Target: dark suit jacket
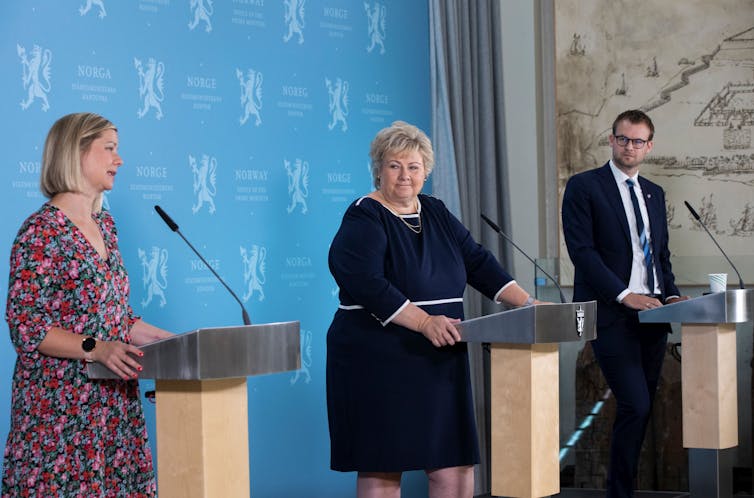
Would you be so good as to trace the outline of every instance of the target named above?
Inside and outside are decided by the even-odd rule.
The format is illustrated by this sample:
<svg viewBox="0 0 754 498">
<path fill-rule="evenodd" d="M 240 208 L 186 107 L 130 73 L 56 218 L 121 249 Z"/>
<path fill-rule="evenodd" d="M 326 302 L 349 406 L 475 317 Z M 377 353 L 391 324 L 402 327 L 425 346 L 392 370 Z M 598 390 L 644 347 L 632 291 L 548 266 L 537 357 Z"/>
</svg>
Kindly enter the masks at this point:
<svg viewBox="0 0 754 498">
<path fill-rule="evenodd" d="M 562 213 L 563 232 L 570 257 L 575 267 L 574 286 L 574 301 L 598 300 L 597 326 L 607 326 L 619 317 L 637 313 L 616 301 L 616 297 L 628 287 L 632 263 L 632 249 L 628 222 L 614 177 L 608 163 L 601 167 L 574 175 L 568 181 L 563 198 Z M 671 269 L 664 190 L 658 185 L 640 176 L 639 181 L 650 220 L 651 241 L 657 278 L 663 299 L 667 296 L 679 295 Z"/>
</svg>

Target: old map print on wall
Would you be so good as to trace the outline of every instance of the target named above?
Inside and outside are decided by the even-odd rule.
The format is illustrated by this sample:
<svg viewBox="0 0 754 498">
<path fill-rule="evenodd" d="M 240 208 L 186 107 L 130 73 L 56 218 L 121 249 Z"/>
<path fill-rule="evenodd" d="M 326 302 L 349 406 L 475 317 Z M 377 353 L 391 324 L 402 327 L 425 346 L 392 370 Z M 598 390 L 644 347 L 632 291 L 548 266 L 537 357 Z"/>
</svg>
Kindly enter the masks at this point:
<svg viewBox="0 0 754 498">
<path fill-rule="evenodd" d="M 607 139 L 613 119 L 624 110 L 638 107 L 649 114 L 655 125 L 654 148 L 643 164 L 641 174 L 662 186 L 666 191 L 671 252 L 678 283 L 706 285 L 708 272 L 729 273 L 729 287 L 737 285 L 737 277 L 704 231 L 690 215 L 683 202 L 689 201 L 736 265 L 747 283 L 754 281 L 754 99 L 754 0 L 691 0 L 680 2 L 653 0 L 630 3 L 595 0 L 559 0 L 555 2 L 558 171 L 560 196 L 570 175 L 602 165 L 611 157 Z M 561 235 L 561 278 L 563 283 L 572 284 L 572 267 Z"/>
</svg>

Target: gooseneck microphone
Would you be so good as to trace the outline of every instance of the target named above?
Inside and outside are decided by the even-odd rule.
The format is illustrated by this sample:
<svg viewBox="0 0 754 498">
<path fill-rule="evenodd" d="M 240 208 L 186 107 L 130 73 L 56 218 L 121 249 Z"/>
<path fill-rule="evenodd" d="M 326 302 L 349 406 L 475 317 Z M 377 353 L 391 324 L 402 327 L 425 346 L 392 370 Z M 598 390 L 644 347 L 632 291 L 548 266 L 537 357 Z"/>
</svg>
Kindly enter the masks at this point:
<svg viewBox="0 0 754 498">
<path fill-rule="evenodd" d="M 553 282 L 558 290 L 561 303 L 566 303 L 562 289 L 556 280 L 550 275 L 525 252 L 507 235 L 502 231 L 500 227 L 488 218 L 485 214 L 481 213 L 482 218 L 491 228 L 512 245 L 534 265 L 538 269 Z"/>
<path fill-rule="evenodd" d="M 739 272 L 733 263 L 722 248 L 708 229 L 702 221 L 700 216 L 688 202 L 684 200 L 684 203 L 691 214 L 697 222 L 701 225 L 717 247 L 733 269 L 737 275 L 739 280 L 739 288 L 743 289 L 745 288 L 743 280 Z"/>
<path fill-rule="evenodd" d="M 244 325 L 252 325 L 247 311 L 241 301 L 233 291 L 194 247 L 180 231 L 178 226 L 172 219 L 159 205 L 155 205 L 154 208 L 159 215 L 171 230 L 177 233 L 200 259 L 219 281 L 229 292 L 241 307 L 243 320 Z"/>
</svg>

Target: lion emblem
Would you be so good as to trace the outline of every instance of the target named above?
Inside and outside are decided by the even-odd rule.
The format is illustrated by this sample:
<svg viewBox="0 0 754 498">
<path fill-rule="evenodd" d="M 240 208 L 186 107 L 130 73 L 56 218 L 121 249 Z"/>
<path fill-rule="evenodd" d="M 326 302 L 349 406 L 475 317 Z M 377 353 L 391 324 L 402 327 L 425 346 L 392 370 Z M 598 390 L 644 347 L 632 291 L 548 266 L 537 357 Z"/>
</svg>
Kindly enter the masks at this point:
<svg viewBox="0 0 754 498">
<path fill-rule="evenodd" d="M 243 301 L 247 302 L 253 295 L 257 291 L 259 295 L 258 300 L 263 301 L 265 297 L 263 288 L 266 278 L 265 274 L 266 262 L 266 248 L 254 244 L 248 252 L 245 247 L 239 248 L 243 263 L 243 268 L 244 284 L 246 287 L 246 291 L 243 297 Z"/>
<path fill-rule="evenodd" d="M 294 34 L 298 35 L 298 44 L 304 44 L 303 29 L 305 27 L 304 16 L 304 10 L 305 0 L 284 0 L 285 11 L 284 18 L 288 28 L 288 33 L 283 36 L 283 41 L 286 43 L 291 39 Z"/>
<path fill-rule="evenodd" d="M 212 31 L 212 27 L 210 18 L 213 14 L 213 5 L 212 0 L 206 0 L 206 7 L 204 0 L 190 0 L 190 7 L 193 13 L 193 20 L 188 25 L 189 30 L 194 30 L 201 21 L 205 23 L 205 30 L 208 34 Z"/>
<path fill-rule="evenodd" d="M 385 6 L 375 2 L 373 8 L 370 8 L 369 4 L 365 2 L 364 5 L 368 20 L 368 34 L 370 38 L 370 44 L 367 48 L 367 52 L 370 53 L 379 45 L 380 49 L 380 54 L 384 54 L 385 52 L 384 42 L 386 30 L 386 10 Z"/>
<path fill-rule="evenodd" d="M 236 74 L 241 87 L 241 103 L 244 113 L 240 120 L 240 125 L 244 125 L 251 116 L 255 116 L 255 125 L 258 126 L 262 123 L 260 112 L 262 105 L 262 85 L 263 77 L 262 73 L 248 68 L 246 78 L 240 69 L 236 69 Z"/>
<path fill-rule="evenodd" d="M 20 103 L 22 109 L 27 109 L 38 97 L 42 102 L 41 109 L 46 112 L 50 107 L 47 95 L 51 89 L 50 78 L 51 69 L 50 66 L 52 55 L 50 49 L 42 49 L 39 45 L 34 45 L 31 52 L 31 57 L 27 58 L 26 48 L 17 45 L 17 53 L 21 60 L 23 71 L 23 76 L 22 78 L 23 86 L 27 91 L 27 99 Z"/>
<path fill-rule="evenodd" d="M 312 365 L 312 349 L 313 335 L 311 331 L 302 329 L 301 332 L 301 368 L 297 370 L 290 380 L 290 384 L 293 385 L 297 383 L 302 377 L 305 384 L 311 383 L 311 376 L 310 369 Z"/>
<path fill-rule="evenodd" d="M 192 212 L 195 214 L 202 208 L 205 203 L 209 204 L 209 213 L 212 214 L 216 211 L 214 200 L 216 193 L 216 176 L 217 162 L 215 158 L 203 153 L 200 164 L 198 165 L 195 157 L 189 154 L 189 161 L 193 176 L 193 191 L 196 196 L 197 204 L 192 207 Z"/>
<path fill-rule="evenodd" d="M 103 1 L 104 0 L 87 0 L 84 6 L 79 7 L 79 12 L 80 16 L 84 16 L 95 6 L 99 8 L 98 18 L 103 19 L 107 15 Z"/>
<path fill-rule="evenodd" d="M 296 159 L 292 167 L 290 161 L 284 159 L 284 164 L 288 177 L 288 191 L 291 202 L 286 211 L 290 214 L 300 203 L 302 215 L 308 211 L 306 200 L 308 196 L 308 183 L 309 163 L 300 159 Z"/>
<path fill-rule="evenodd" d="M 150 109 L 154 108 L 156 113 L 155 117 L 159 120 L 164 116 L 161 108 L 161 104 L 164 99 L 164 86 L 163 77 L 165 69 L 162 62 L 158 62 L 153 58 L 149 58 L 145 70 L 140 59 L 134 59 L 134 65 L 138 72 L 139 78 L 139 93 L 143 103 L 143 108 L 136 112 L 139 118 L 145 116 Z"/>
<path fill-rule="evenodd" d="M 147 293 L 146 297 L 141 303 L 143 307 L 148 306 L 155 297 L 159 298 L 159 306 L 163 308 L 166 304 L 166 299 L 164 291 L 167 287 L 167 267 L 168 253 L 166 249 L 161 249 L 153 245 L 148 258 L 146 251 L 138 248 L 138 254 L 142 265 L 143 273 L 142 277 L 143 285 Z"/>
<path fill-rule="evenodd" d="M 346 118 L 348 114 L 348 97 L 349 85 L 347 81 L 344 81 L 340 78 L 336 78 L 334 85 L 328 78 L 325 81 L 329 96 L 329 110 L 331 117 L 331 121 L 328 125 L 328 129 L 331 130 L 339 123 L 341 123 L 341 128 L 344 133 L 348 128 Z"/>
</svg>

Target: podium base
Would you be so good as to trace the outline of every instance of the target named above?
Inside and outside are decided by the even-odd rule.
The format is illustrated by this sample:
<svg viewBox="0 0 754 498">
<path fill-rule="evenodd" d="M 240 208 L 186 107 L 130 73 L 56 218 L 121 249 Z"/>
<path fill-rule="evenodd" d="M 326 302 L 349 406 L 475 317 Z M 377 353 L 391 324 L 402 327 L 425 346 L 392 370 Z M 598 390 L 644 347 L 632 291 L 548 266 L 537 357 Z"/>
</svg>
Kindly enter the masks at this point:
<svg viewBox="0 0 754 498">
<path fill-rule="evenodd" d="M 707 449 L 689 448 L 689 484 L 690 498 L 731 498 L 733 493 L 732 488 L 732 473 L 731 458 L 733 449 L 720 450 L 716 449 Z"/>
<path fill-rule="evenodd" d="M 249 465 L 247 383 L 246 377 L 198 381 L 174 381 L 156 380 L 156 412 L 158 463 L 158 490 L 160 498 L 191 498 L 248 497 L 250 492 Z"/>
<path fill-rule="evenodd" d="M 559 348 L 557 343 L 540 344 L 493 344 L 490 349 L 491 406 L 490 411 L 491 433 L 491 490 L 494 496 L 506 496 L 518 498 L 538 498 L 557 494 L 560 489 L 559 444 Z"/>
</svg>

